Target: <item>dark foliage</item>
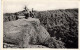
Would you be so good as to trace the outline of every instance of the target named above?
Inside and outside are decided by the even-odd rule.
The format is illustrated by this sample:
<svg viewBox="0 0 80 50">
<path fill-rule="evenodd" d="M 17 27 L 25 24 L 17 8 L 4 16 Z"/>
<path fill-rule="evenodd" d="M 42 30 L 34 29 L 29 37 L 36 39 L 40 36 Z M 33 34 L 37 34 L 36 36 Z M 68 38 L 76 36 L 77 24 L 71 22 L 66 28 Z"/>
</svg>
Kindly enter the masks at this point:
<svg viewBox="0 0 80 50">
<path fill-rule="evenodd" d="M 57 39 L 54 37 L 52 37 L 49 39 L 44 43 L 45 45 L 46 46 L 50 48 L 65 48 L 64 44 L 66 44 L 59 40 L 55 40 Z"/>
<path fill-rule="evenodd" d="M 51 35 L 51 37 L 56 37 L 57 40 L 63 41 L 65 43 L 65 46 L 66 48 L 78 48 L 78 9 L 65 9 L 65 10 L 49 10 L 49 11 L 39 11 L 39 12 L 37 12 L 35 11 L 35 14 L 34 15 L 35 15 L 35 18 L 38 18 L 43 26 L 46 28 L 50 35 Z M 8 21 L 16 20 L 16 18 L 15 17 L 17 17 L 15 14 L 13 17 L 12 15 L 8 15 L 8 16 L 4 15 L 4 22 L 7 22 Z M 11 16 L 12 16 L 12 17 Z"/>
</svg>

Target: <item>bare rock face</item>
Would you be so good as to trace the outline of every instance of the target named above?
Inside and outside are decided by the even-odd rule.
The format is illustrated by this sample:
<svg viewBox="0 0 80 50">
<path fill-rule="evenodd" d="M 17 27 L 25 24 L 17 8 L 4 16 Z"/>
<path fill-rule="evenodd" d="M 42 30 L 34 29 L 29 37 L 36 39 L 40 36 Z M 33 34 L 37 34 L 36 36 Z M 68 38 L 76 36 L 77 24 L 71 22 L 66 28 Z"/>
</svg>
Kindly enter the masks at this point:
<svg viewBox="0 0 80 50">
<path fill-rule="evenodd" d="M 19 20 L 7 22 L 4 22 L 3 25 L 3 33 L 4 33 L 3 37 L 3 41 L 6 43 L 10 43 L 18 45 L 20 47 L 30 47 L 30 45 L 35 45 L 42 44 L 50 38 L 50 35 L 49 34 L 44 27 L 40 25 L 40 23 L 38 19 L 34 20 L 31 20 L 31 21 L 27 19 L 21 19 Z"/>
</svg>

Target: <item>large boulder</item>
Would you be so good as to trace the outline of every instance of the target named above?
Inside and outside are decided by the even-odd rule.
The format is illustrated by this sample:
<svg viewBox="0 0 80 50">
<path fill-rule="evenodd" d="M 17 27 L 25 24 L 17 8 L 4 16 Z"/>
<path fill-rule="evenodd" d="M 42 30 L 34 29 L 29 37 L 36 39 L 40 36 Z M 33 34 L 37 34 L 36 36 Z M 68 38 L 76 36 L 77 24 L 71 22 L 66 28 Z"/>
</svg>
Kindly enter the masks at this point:
<svg viewBox="0 0 80 50">
<path fill-rule="evenodd" d="M 20 47 L 30 47 L 30 45 L 35 45 L 42 44 L 50 38 L 50 36 L 48 32 L 46 30 L 41 24 L 40 26 L 40 21 L 37 19 L 30 20 L 28 19 L 19 19 L 15 21 L 5 22 L 3 24 L 3 34 L 4 32 L 3 37 L 3 41 L 6 43 L 10 43 L 18 45 Z"/>
</svg>

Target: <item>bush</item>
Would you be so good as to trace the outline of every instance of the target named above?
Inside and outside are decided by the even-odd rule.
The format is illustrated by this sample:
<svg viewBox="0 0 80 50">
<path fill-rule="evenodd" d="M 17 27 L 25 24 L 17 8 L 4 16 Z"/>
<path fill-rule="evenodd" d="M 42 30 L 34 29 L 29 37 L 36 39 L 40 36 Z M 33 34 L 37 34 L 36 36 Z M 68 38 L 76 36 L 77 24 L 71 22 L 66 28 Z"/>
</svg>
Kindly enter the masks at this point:
<svg viewBox="0 0 80 50">
<path fill-rule="evenodd" d="M 47 47 L 52 48 L 65 48 L 64 43 L 62 41 L 58 40 L 57 40 L 53 37 L 52 36 L 49 40 L 44 43 Z"/>
</svg>

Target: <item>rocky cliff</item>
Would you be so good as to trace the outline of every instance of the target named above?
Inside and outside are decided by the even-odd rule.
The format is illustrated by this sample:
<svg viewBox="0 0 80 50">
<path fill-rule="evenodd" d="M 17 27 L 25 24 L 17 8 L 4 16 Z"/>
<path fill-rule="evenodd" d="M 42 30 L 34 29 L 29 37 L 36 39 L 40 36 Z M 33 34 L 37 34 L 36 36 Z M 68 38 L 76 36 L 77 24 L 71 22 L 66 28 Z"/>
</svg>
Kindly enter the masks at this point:
<svg viewBox="0 0 80 50">
<path fill-rule="evenodd" d="M 8 48 L 4 46 L 7 46 L 10 47 L 10 45 L 8 46 L 8 44 L 13 44 L 15 47 L 26 48 L 43 48 L 47 47 L 54 48 L 63 48 L 64 47 L 64 43 L 60 42 L 62 41 L 58 42 L 60 41 L 56 42 L 58 41 L 54 38 L 51 38 L 49 34 L 45 28 L 41 25 L 39 20 L 34 18 L 32 19 L 34 20 L 24 19 L 19 19 L 15 21 L 5 22 L 3 24 L 3 30 L 4 36 L 3 37 L 4 45 L 3 44 L 4 48 Z M 51 43 L 52 46 L 50 46 Z"/>
</svg>

